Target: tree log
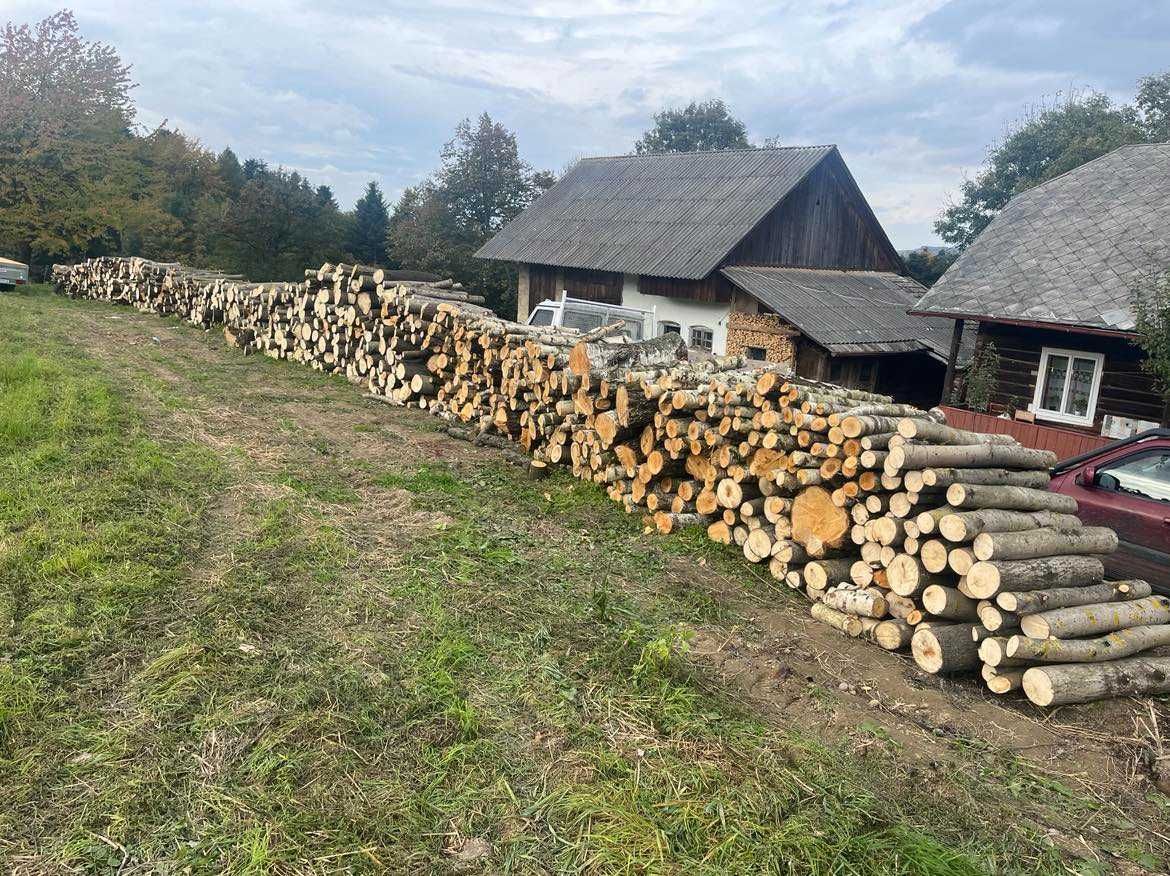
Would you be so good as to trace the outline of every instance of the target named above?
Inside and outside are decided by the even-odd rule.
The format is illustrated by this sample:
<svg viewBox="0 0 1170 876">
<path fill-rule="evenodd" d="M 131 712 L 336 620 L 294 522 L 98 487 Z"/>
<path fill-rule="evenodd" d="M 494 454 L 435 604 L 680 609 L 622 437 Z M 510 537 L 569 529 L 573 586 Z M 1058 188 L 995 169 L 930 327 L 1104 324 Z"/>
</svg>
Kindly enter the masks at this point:
<svg viewBox="0 0 1170 876">
<path fill-rule="evenodd" d="M 1048 511 L 1058 513 L 1075 514 L 1077 510 L 1076 500 L 1063 494 L 1021 487 L 985 485 L 953 484 L 947 489 L 946 497 L 949 504 L 954 507 L 967 510 L 988 509 L 1026 511 Z"/>
<path fill-rule="evenodd" d="M 922 591 L 921 600 L 924 609 L 935 617 L 957 621 L 974 622 L 978 620 L 977 602 L 963 595 L 956 589 L 935 584 L 928 586 Z"/>
<path fill-rule="evenodd" d="M 975 485 L 1004 485 L 1043 489 L 1047 488 L 1051 479 L 1047 471 L 1015 471 L 991 468 L 983 469 L 929 468 L 921 472 L 923 485 L 945 489 L 956 482 Z"/>
<path fill-rule="evenodd" d="M 825 604 L 845 613 L 859 616 L 875 618 L 884 618 L 888 613 L 886 601 L 883 596 L 870 590 L 856 589 L 849 587 L 837 587 L 826 591 L 822 599 Z"/>
<path fill-rule="evenodd" d="M 1054 609 L 1036 614 L 1024 615 L 1021 619 L 1021 629 L 1024 635 L 1037 639 L 1058 638 L 1068 638 L 1096 635 L 1132 627 L 1166 624 L 1170 623 L 1170 596 L 1150 596 L 1141 599 L 1124 602 L 1110 602 Z"/>
<path fill-rule="evenodd" d="M 1059 588 L 1026 592 L 1002 592 L 996 595 L 996 603 L 1005 610 L 1019 614 L 1033 614 L 1052 609 L 1096 604 L 1114 601 L 1128 601 L 1149 596 L 1152 592 L 1151 586 L 1145 581 L 1133 580 L 1129 581 L 1106 582 L 1092 586 Z"/>
<path fill-rule="evenodd" d="M 980 560 L 1003 560 L 1026 559 L 1062 555 L 1090 554 L 1111 554 L 1118 548 L 1117 534 L 1111 529 L 1103 527 L 1081 527 L 1069 529 L 1045 528 L 1009 533 L 982 533 L 975 538 L 973 546 L 974 555 Z"/>
<path fill-rule="evenodd" d="M 956 624 L 941 626 L 932 624 L 929 628 L 918 627 L 911 640 L 911 649 L 916 664 L 925 671 L 932 674 L 947 674 L 975 670 L 979 664 L 979 647 L 972 639 L 972 626 L 968 624 Z"/>
<path fill-rule="evenodd" d="M 570 351 L 568 364 L 571 372 L 580 377 L 594 373 L 622 368 L 629 370 L 648 370 L 672 367 L 687 359 L 687 347 L 680 335 L 668 333 L 657 337 L 634 343 L 578 342 Z"/>
<path fill-rule="evenodd" d="M 808 547 L 810 537 L 814 537 L 823 545 L 830 548 L 836 548 L 842 545 L 850 527 L 850 519 L 847 512 L 833 503 L 831 493 L 820 487 L 810 487 L 801 491 L 792 504 L 791 514 L 792 524 L 792 539 Z"/>
<path fill-rule="evenodd" d="M 1056 455 L 1049 451 L 1034 450 L 1010 445 L 980 444 L 976 445 L 905 445 L 891 449 L 886 461 L 887 467 L 894 472 L 903 470 L 942 467 L 970 468 L 1049 469 L 1056 463 Z"/>
<path fill-rule="evenodd" d="M 972 566 L 966 577 L 967 587 L 973 598 L 988 600 L 1003 590 L 1020 592 L 1049 589 L 1053 587 L 1087 585 L 1100 583 L 1104 576 L 1104 566 L 1099 558 L 1085 556 L 1057 556 L 1024 560 L 992 561 L 981 561 Z"/>
<path fill-rule="evenodd" d="M 902 619 L 884 620 L 875 626 L 868 636 L 872 641 L 884 649 L 890 651 L 897 651 L 906 647 L 911 641 L 915 628 Z"/>
<path fill-rule="evenodd" d="M 940 533 L 950 541 L 958 543 L 972 542 L 979 534 L 986 532 L 1013 532 L 1033 530 L 1040 527 L 1073 528 L 1081 525 L 1080 519 L 1073 515 L 1043 511 L 1029 512 L 989 509 L 960 512 L 955 511 L 949 507 L 933 512 L 939 514 L 937 526 Z"/>
<path fill-rule="evenodd" d="M 1114 631 L 1101 637 L 1090 639 L 1055 639 L 1037 640 L 1024 635 L 1012 636 L 1008 641 L 1006 650 L 1007 656 L 1033 662 L 1056 663 L 1104 662 L 1128 657 L 1155 648 L 1170 644 L 1170 624 L 1133 627 Z"/>
<path fill-rule="evenodd" d="M 1111 697 L 1170 693 L 1170 657 L 1153 658 L 1137 657 L 1100 664 L 1089 663 L 1034 667 L 1024 673 L 1023 688 L 1030 701 L 1039 706 L 1052 706 L 1093 701 Z"/>
<path fill-rule="evenodd" d="M 927 571 L 916 556 L 903 553 L 896 556 L 887 568 L 887 583 L 895 594 L 906 597 L 915 596 L 927 587 L 935 584 L 946 586 L 953 583 L 953 579 L 948 575 L 936 575 Z"/>
<path fill-rule="evenodd" d="M 905 418 L 898 422 L 897 433 L 907 439 L 916 439 L 927 444 L 942 445 L 958 445 L 993 444 L 1019 446 L 1017 440 L 1009 435 L 972 432 L 955 428 L 933 421 Z"/>
</svg>

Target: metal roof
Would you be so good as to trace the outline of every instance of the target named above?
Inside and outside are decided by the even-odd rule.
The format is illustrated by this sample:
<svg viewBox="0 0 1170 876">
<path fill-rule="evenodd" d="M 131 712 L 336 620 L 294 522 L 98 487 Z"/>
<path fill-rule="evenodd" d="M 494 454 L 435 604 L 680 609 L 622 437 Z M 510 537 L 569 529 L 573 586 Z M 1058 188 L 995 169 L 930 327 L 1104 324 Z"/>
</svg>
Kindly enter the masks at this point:
<svg viewBox="0 0 1170 876">
<path fill-rule="evenodd" d="M 1028 322 L 1053 323 L 1116 331 L 1132 331 L 1135 324 L 1130 302 L 1133 285 L 1142 274 L 1170 269 L 1170 143 L 1125 146 L 1015 196 L 922 299 L 915 309 L 937 313 Z"/>
<path fill-rule="evenodd" d="M 764 304 L 817 343 L 835 354 L 884 354 L 924 350 L 945 360 L 948 352 L 954 324 L 948 319 L 911 316 L 907 311 L 923 293 L 924 287 L 910 278 L 886 272 L 740 266 L 722 268 L 722 273 L 734 284 Z"/>
<path fill-rule="evenodd" d="M 3 264 L 27 268 L 29 266 L 24 263 L 9 259 L 8 258 L 0 257 L 0 264 Z"/>
<path fill-rule="evenodd" d="M 583 159 L 539 199 L 486 243 L 475 255 L 482 258 L 688 279 L 702 279 L 788 194 L 837 147 L 823 146 L 624 156 Z"/>
</svg>

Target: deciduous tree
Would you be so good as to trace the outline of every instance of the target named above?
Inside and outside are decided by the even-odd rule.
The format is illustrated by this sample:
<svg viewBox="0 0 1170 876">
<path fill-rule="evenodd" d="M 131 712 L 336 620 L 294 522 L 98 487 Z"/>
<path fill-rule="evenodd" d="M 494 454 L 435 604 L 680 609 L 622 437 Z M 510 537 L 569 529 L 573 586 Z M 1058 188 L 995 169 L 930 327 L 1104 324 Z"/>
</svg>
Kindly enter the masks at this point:
<svg viewBox="0 0 1170 876">
<path fill-rule="evenodd" d="M 723 100 L 715 99 L 700 103 L 693 102 L 682 108 L 668 108 L 654 115 L 654 124 L 634 145 L 637 154 L 737 149 L 750 148 L 745 124 L 732 116 Z"/>
</svg>

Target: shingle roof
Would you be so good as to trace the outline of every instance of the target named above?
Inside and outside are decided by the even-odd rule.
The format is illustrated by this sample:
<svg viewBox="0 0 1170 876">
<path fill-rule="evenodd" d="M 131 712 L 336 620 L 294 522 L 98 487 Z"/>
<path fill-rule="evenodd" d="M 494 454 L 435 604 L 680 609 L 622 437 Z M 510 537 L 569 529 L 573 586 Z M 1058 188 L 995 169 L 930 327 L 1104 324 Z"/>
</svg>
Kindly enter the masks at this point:
<svg viewBox="0 0 1170 876">
<path fill-rule="evenodd" d="M 916 306 L 919 310 L 992 318 L 1056 323 L 1128 331 L 1135 326 L 1129 302 L 1135 278 L 1146 272 L 1170 268 L 1170 144 L 1126 145 L 1059 177 L 1016 195 Z"/>
<path fill-rule="evenodd" d="M 835 354 L 879 354 L 925 350 L 946 360 L 954 323 L 947 319 L 910 316 L 907 312 L 925 289 L 912 279 L 888 272 L 854 271 L 790 268 L 733 266 L 723 268 L 722 272 L 731 282 L 762 302 L 813 340 Z"/>
<path fill-rule="evenodd" d="M 837 147 L 815 146 L 693 153 L 591 158 L 580 161 L 554 186 L 475 253 L 482 258 L 692 279 L 706 277 L 745 235 Z"/>
</svg>

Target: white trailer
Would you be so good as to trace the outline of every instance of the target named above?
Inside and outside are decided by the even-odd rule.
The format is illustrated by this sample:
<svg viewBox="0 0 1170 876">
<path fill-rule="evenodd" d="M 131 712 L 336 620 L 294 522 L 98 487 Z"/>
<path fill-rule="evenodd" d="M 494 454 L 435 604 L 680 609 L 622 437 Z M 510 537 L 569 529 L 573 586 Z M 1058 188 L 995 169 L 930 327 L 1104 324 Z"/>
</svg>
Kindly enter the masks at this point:
<svg viewBox="0 0 1170 876">
<path fill-rule="evenodd" d="M 27 265 L 16 261 L 0 257 L 0 291 L 9 291 L 19 285 L 26 285 L 29 281 L 29 269 Z"/>
</svg>

